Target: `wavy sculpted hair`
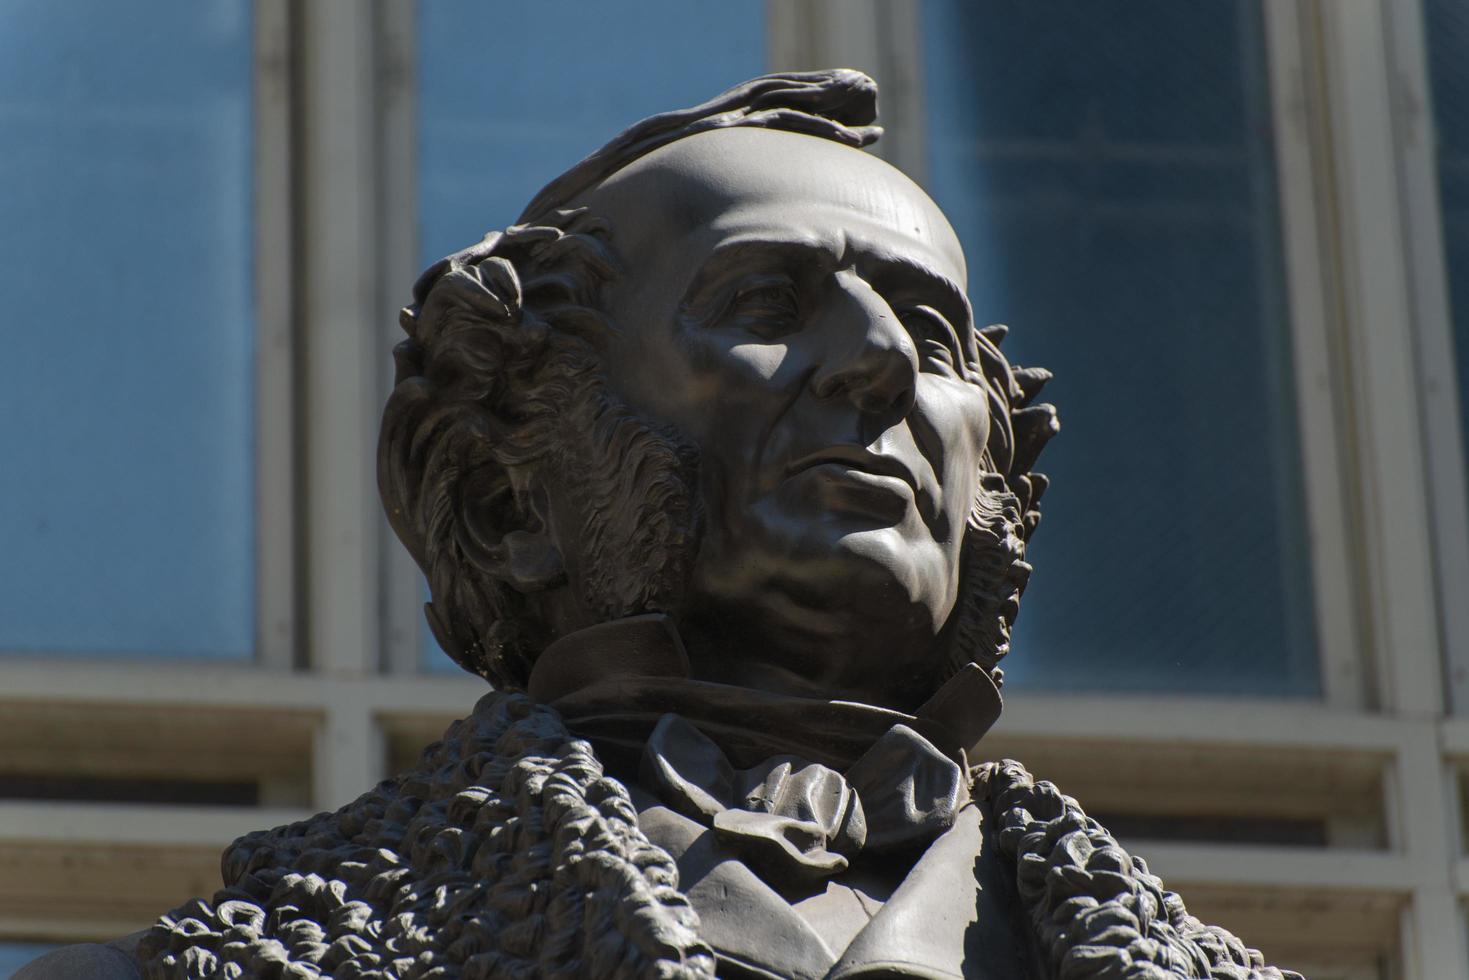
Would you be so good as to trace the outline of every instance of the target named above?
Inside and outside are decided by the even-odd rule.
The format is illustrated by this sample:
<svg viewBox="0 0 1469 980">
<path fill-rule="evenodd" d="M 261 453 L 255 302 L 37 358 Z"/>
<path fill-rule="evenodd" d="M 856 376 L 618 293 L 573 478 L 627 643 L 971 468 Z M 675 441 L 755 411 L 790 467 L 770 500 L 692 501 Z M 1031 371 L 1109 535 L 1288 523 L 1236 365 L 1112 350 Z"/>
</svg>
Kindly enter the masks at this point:
<svg viewBox="0 0 1469 980">
<path fill-rule="evenodd" d="M 414 301 L 399 317 L 407 338 L 395 348 L 396 382 L 385 411 L 378 449 L 378 485 L 391 525 L 427 576 L 432 596 L 425 613 L 439 643 L 461 666 L 503 688 L 523 689 L 534 657 L 553 638 L 535 605 L 491 571 L 516 561 L 515 534 L 541 530 L 523 478 L 528 466 L 544 468 L 578 510 L 580 539 L 568 572 L 580 597 L 604 618 L 675 609 L 697 548 L 700 520 L 696 488 L 697 452 L 677 435 L 634 416 L 604 385 L 598 348 L 617 331 L 602 310 L 601 293 L 620 270 L 607 223 L 567 204 L 601 179 L 664 144 L 700 132 L 747 125 L 809 134 L 860 149 L 876 140 L 876 82 L 858 71 L 832 71 L 768 75 L 742 84 L 700 106 L 650 117 L 625 131 L 540 191 L 513 226 L 430 266 L 414 286 Z M 976 330 L 981 382 L 986 388 L 992 421 L 980 484 L 963 540 L 960 597 L 950 623 L 944 674 L 976 661 L 996 676 L 1031 568 L 1022 559 L 1048 481 L 1030 468 L 1058 425 L 1053 406 L 1030 404 L 1051 374 L 1012 366 L 999 350 L 1003 325 Z M 558 584 L 556 570 L 544 570 L 545 585 Z M 518 567 L 522 581 L 540 570 Z"/>
</svg>

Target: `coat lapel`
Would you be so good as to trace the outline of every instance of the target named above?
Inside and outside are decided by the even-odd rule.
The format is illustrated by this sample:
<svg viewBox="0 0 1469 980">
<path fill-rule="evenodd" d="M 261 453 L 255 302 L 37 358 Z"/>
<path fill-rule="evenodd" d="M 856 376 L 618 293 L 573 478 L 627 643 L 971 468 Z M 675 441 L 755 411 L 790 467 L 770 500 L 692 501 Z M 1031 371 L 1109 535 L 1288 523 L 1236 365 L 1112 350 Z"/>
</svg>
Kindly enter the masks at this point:
<svg viewBox="0 0 1469 980">
<path fill-rule="evenodd" d="M 645 834 L 676 859 L 681 889 L 695 909 L 702 913 L 700 935 L 717 952 L 720 977 L 761 977 L 818 980 L 826 975 L 837 957 L 791 905 L 718 842 L 713 831 L 665 806 L 655 804 L 642 806 L 638 823 Z M 642 793 L 633 794 L 642 804 L 649 801 Z"/>
<path fill-rule="evenodd" d="M 921 980 L 1021 980 L 1027 977 L 1024 952 L 1018 943 L 999 860 L 979 805 L 971 803 L 960 810 L 952 827 L 933 842 L 872 921 L 856 936 L 829 974 L 830 980 L 899 976 Z"/>
</svg>

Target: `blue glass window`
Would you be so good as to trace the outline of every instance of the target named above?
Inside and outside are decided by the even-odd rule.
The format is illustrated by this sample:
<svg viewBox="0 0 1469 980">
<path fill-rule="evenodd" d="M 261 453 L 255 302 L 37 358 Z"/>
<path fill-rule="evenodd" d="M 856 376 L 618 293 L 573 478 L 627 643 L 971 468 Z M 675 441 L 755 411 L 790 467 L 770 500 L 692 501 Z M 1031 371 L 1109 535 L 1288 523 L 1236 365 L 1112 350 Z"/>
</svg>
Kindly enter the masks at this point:
<svg viewBox="0 0 1469 980">
<path fill-rule="evenodd" d="M 1443 239 L 1455 348 L 1462 430 L 1469 440 L 1469 58 L 1469 9 L 1451 0 L 1426 0 L 1424 10 L 1436 138 L 1436 156 Z M 1469 456 L 1469 441 L 1464 452 Z"/>
<path fill-rule="evenodd" d="M 23 967 L 42 955 L 57 947 L 52 944 L 0 942 L 0 980 L 6 980 L 11 977 Z"/>
<path fill-rule="evenodd" d="M 1017 3 L 1006 0 L 925 0 L 923 28 L 931 191 L 952 220 L 966 248 L 975 316 L 1014 327 L 1005 348 L 1012 360 L 1056 371 L 1045 397 L 1059 406 L 1063 428 L 1038 467 L 1053 480 L 1031 556 L 1035 568 L 1006 670 L 1014 685 L 1031 688 L 1319 696 L 1320 689 L 1266 65 L 1259 5 L 1241 0 Z"/>
<path fill-rule="evenodd" d="M 16 0 L 0 12 L 0 293 L 5 296 L 7 379 L 0 401 L 0 441 L 8 450 L 0 481 L 0 651 L 249 657 L 254 646 L 253 357 L 251 21 L 249 0 L 175 0 L 137 5 L 98 0 Z"/>
<path fill-rule="evenodd" d="M 626 126 L 646 116 L 703 101 L 736 83 L 765 72 L 764 3 L 758 0 L 693 5 L 682 0 L 605 5 L 556 0 L 498 5 L 492 11 L 469 0 L 421 0 L 418 10 L 420 251 L 423 265 L 510 224 L 541 187 Z M 456 669 L 425 630 L 430 669 Z"/>
</svg>

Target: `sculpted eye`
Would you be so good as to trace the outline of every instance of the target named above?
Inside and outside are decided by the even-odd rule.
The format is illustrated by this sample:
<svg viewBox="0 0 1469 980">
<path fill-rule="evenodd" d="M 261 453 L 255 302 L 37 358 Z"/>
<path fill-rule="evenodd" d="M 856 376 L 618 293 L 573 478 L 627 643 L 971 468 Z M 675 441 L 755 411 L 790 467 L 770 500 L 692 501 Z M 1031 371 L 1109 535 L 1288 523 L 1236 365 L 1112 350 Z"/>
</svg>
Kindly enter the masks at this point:
<svg viewBox="0 0 1469 980">
<path fill-rule="evenodd" d="M 732 316 L 747 321 L 758 329 L 763 327 L 765 331 L 791 327 L 800 316 L 800 303 L 795 284 L 784 276 L 758 278 L 747 282 L 736 291 L 730 304 L 729 311 Z"/>
<path fill-rule="evenodd" d="M 913 339 L 924 368 L 942 373 L 958 374 L 962 356 L 957 335 L 946 318 L 931 307 L 918 306 L 904 312 L 899 316 Z"/>
</svg>

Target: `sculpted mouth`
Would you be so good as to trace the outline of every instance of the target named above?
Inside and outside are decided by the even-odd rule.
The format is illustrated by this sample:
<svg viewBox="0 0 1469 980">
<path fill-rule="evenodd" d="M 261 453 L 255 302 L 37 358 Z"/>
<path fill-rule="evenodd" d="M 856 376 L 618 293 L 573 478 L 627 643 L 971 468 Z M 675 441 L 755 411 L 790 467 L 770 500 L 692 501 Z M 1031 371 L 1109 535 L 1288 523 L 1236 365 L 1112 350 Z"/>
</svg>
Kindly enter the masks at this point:
<svg viewBox="0 0 1469 980">
<path fill-rule="evenodd" d="M 871 476 L 901 480 L 916 497 L 919 491 L 918 480 L 909 467 L 894 457 L 877 454 L 856 445 L 839 445 L 826 448 L 799 458 L 788 467 L 786 474 L 787 479 L 805 471 L 824 466 Z"/>
<path fill-rule="evenodd" d="M 916 507 L 918 517 L 931 527 L 938 518 L 938 501 L 911 467 L 895 456 L 876 453 L 856 444 L 840 444 L 821 449 L 796 459 L 786 468 L 784 480 L 793 480 L 805 473 L 824 486 L 827 501 L 841 510 L 850 507 L 882 520 L 899 521 L 909 507 Z"/>
</svg>

